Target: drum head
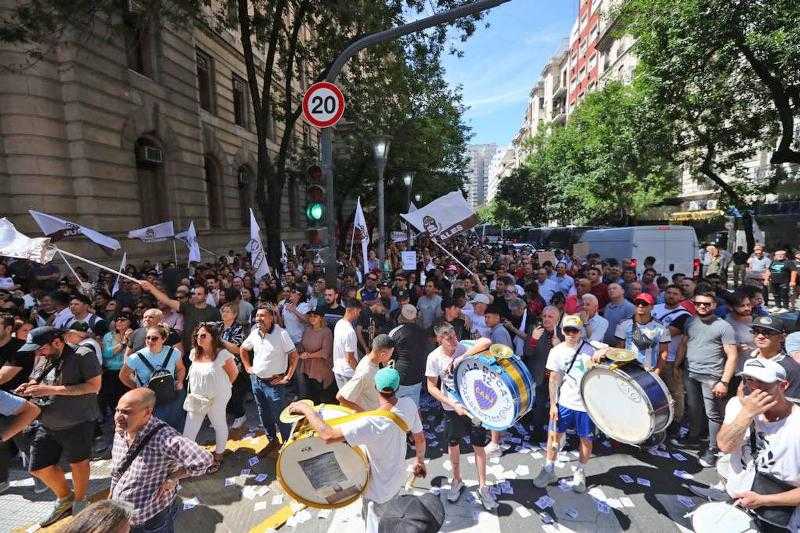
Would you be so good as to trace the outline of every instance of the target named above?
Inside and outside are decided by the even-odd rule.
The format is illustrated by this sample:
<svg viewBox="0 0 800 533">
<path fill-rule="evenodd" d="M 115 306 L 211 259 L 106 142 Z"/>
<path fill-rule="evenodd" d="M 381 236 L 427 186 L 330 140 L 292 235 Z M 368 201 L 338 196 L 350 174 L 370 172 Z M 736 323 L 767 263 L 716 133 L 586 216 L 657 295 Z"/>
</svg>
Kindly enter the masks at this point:
<svg viewBox="0 0 800 533">
<path fill-rule="evenodd" d="M 723 502 L 712 502 L 701 505 L 697 508 L 692 515 L 692 523 L 695 533 L 757 533 L 758 530 L 752 517 L 742 510 L 730 504 Z"/>
<path fill-rule="evenodd" d="M 610 348 L 606 353 L 606 357 L 610 360 L 620 363 L 632 362 L 632 361 L 636 360 L 636 354 L 632 351 L 620 348 Z"/>
<path fill-rule="evenodd" d="M 625 374 L 601 365 L 590 369 L 584 376 L 581 383 L 581 394 L 588 414 L 593 421 L 605 434 L 618 441 L 630 444 L 639 444 L 649 437 L 652 429 L 653 419 L 649 402 L 643 397 L 639 388 Z"/>
<path fill-rule="evenodd" d="M 276 463 L 276 476 L 284 491 L 290 496 L 300 502 L 314 508 L 332 508 L 343 507 L 356 500 L 365 491 L 369 478 L 369 465 L 366 457 L 360 449 L 351 447 L 343 442 L 327 444 L 321 439 L 310 433 L 304 434 L 301 428 L 300 435 L 294 435 L 282 448 Z M 331 405 L 320 405 L 317 409 L 323 419 L 337 418 L 352 413 L 349 409 Z M 296 432 L 304 423 L 300 423 L 294 427 Z"/>
<path fill-rule="evenodd" d="M 305 417 L 301 414 L 294 414 L 290 412 L 288 404 L 282 411 L 279 416 L 280 421 L 287 424 L 291 424 Z M 299 401 L 313 407 L 313 400 L 308 399 L 304 399 Z"/>
<path fill-rule="evenodd" d="M 489 355 L 499 359 L 500 358 L 508 358 L 514 356 L 514 351 L 509 347 L 505 345 L 499 343 L 495 343 L 490 346 L 489 351 Z"/>
<path fill-rule="evenodd" d="M 479 357 L 466 359 L 460 363 L 456 371 L 455 380 L 462 403 L 470 413 L 480 420 L 484 427 L 494 430 L 504 430 L 513 425 L 518 417 L 521 390 L 527 390 L 527 386 L 521 378 L 516 382 L 510 377 L 509 373 L 492 358 Z"/>
</svg>

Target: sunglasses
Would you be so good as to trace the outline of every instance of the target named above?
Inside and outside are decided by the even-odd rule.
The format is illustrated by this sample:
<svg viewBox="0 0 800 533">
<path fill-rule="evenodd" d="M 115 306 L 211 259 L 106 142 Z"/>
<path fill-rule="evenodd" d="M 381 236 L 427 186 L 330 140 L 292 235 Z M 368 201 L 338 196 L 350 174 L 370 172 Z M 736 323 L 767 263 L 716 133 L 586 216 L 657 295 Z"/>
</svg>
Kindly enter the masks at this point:
<svg viewBox="0 0 800 533">
<path fill-rule="evenodd" d="M 713 305 L 713 302 L 705 302 L 693 301 L 693 304 L 697 307 L 709 307 Z"/>
<path fill-rule="evenodd" d="M 764 328 L 760 328 L 756 327 L 757 328 L 751 328 L 750 332 L 753 335 L 775 336 L 780 334 L 779 332 L 772 330 Z"/>
<path fill-rule="evenodd" d="M 161 337 L 159 336 L 147 336 L 146 339 L 148 341 L 156 341 L 161 340 Z"/>
<path fill-rule="evenodd" d="M 634 301 L 635 306 L 640 307 L 647 307 L 651 305 L 648 302 L 640 300 L 639 300 L 635 302 Z"/>
<path fill-rule="evenodd" d="M 565 334 L 578 333 L 580 332 L 580 330 L 576 328 L 564 328 L 564 330 L 563 330 Z"/>
</svg>

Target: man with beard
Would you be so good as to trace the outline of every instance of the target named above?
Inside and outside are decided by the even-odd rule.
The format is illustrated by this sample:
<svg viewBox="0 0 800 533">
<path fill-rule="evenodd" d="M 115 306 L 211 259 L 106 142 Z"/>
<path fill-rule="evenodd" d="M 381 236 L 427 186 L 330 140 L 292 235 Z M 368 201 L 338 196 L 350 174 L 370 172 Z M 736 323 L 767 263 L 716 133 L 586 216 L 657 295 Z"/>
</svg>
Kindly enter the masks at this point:
<svg viewBox="0 0 800 533">
<path fill-rule="evenodd" d="M 327 326 L 333 330 L 337 322 L 344 316 L 345 308 L 340 303 L 340 295 L 338 290 L 334 287 L 327 287 L 324 292 L 324 304 L 321 309 Z"/>
</svg>

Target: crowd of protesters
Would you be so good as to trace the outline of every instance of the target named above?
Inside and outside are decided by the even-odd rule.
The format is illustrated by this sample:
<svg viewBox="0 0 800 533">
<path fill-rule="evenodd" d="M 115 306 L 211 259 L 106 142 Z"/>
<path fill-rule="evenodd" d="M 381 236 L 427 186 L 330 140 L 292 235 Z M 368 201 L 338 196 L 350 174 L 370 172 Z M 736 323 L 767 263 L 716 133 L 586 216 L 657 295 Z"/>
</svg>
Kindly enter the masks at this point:
<svg viewBox="0 0 800 533">
<path fill-rule="evenodd" d="M 220 469 L 229 435 L 249 431 L 245 405 L 252 397 L 269 444 L 261 455 L 273 457 L 290 430 L 277 416 L 293 399 L 337 402 L 357 410 L 371 410 L 383 402 L 374 382 L 378 370 L 391 360 L 400 377 L 393 394 L 419 405 L 424 389 L 455 415 L 447 429 L 450 449 L 468 432 L 484 470 L 487 457 L 502 455 L 502 434 L 459 423 L 464 408 L 453 404 L 440 391 L 447 379 L 437 357 L 452 357 L 459 340 L 508 345 L 528 367 L 536 383 L 535 407 L 524 420 L 535 443 L 546 441 L 548 414 L 552 409 L 547 380 L 556 369 L 547 357 L 571 335 L 633 351 L 644 367 L 660 375 L 674 399 L 675 418 L 667 433 L 670 445 L 698 450 L 700 464 L 711 468 L 725 453 L 741 459 L 729 476 L 739 484 L 737 493 L 753 492 L 741 481 L 743 436 L 737 432 L 743 420 L 759 424 L 760 436 L 781 430 L 760 419 L 777 408 L 763 398 L 800 398 L 800 333 L 785 334 L 793 325 L 769 314 L 795 306 L 797 268 L 785 250 L 722 253 L 711 245 L 703 253 L 704 274 L 666 273 L 653 257 L 639 267 L 626 258 L 574 257 L 570 250 L 550 253 L 490 245 L 461 235 L 447 245 L 459 261 L 420 240 L 417 270 L 402 270 L 401 246 L 391 246 L 383 264 L 372 255 L 365 270 L 357 259 L 341 256 L 335 284 L 328 284 L 315 253 L 301 248 L 264 279 L 256 279 L 246 254 L 229 251 L 214 262 L 185 269 L 168 262 L 128 265 L 124 271 L 139 283 L 101 272 L 93 279 L 79 265 L 67 276 L 53 263 L 38 265 L 20 259 L 0 263 L 0 387 L 11 399 L 1 407 L 16 431 L 4 431 L 0 448 L 0 492 L 8 490 L 8 466 L 18 452 L 37 482 L 34 491 L 52 490 L 58 500 L 45 526 L 86 507 L 90 458 L 112 446 L 112 499 L 135 504 L 125 518 L 137 532 L 173 522 L 177 482 L 183 477 L 212 474 Z M 796 455 L 776 461 L 772 474 L 793 487 L 800 487 L 800 446 L 782 442 L 781 453 Z M 215 433 L 214 453 L 208 453 L 194 443 L 206 417 Z M 126 458 L 143 452 L 149 469 L 143 479 L 132 479 Z M 497 506 L 480 470 L 480 499 L 488 510 Z M 772 504 L 749 494 L 738 499 L 745 508 Z M 797 426 L 798 409 L 781 403 L 782 416 Z M 457 500 L 463 484 L 456 469 L 448 498 Z M 58 463 L 63 456 L 71 464 L 72 489 Z M 766 362 L 763 370 L 744 372 L 750 361 Z"/>
</svg>

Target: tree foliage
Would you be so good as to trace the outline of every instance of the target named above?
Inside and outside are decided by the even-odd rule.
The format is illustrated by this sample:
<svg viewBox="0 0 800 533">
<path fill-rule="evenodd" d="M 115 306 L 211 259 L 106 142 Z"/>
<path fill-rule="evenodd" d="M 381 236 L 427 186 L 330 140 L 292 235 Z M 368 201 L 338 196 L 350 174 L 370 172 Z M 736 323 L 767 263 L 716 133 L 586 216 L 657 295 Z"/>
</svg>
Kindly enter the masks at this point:
<svg viewBox="0 0 800 533">
<path fill-rule="evenodd" d="M 641 82 L 628 87 L 619 83 L 611 83 L 602 90 L 589 94 L 564 127 L 556 126 L 540 130 L 529 146 L 531 153 L 520 171 L 501 182 L 498 200 L 527 213 L 527 222 L 537 225 L 550 221 L 557 221 L 563 224 L 629 223 L 639 217 L 649 207 L 674 194 L 678 188 L 670 155 L 670 130 L 652 107 L 649 87 Z"/>
</svg>

